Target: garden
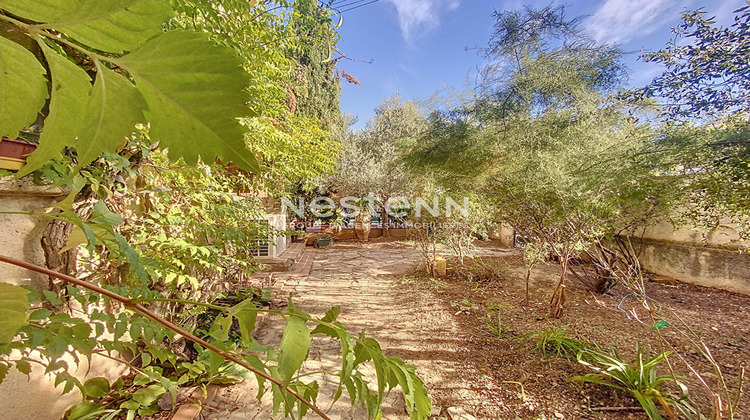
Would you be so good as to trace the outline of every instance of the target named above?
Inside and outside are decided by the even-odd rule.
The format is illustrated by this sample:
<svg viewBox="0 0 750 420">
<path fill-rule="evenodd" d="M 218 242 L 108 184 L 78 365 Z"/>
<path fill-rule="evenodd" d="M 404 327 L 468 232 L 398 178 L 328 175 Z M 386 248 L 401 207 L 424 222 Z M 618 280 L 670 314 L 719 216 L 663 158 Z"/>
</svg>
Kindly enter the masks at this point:
<svg viewBox="0 0 750 420">
<path fill-rule="evenodd" d="M 442 418 L 746 419 L 745 371 L 750 361 L 750 95 L 750 4 L 733 12 L 733 24 L 722 27 L 700 9 L 683 13 L 673 41 L 639 59 L 662 65 L 664 70 L 645 86 L 629 87 L 621 47 L 592 40 L 562 5 L 494 12 L 491 39 L 479 50 L 485 63 L 471 92 L 426 103 L 395 95 L 383 100 L 362 128 L 338 106 L 342 83 L 361 83 L 337 64 L 348 57 L 337 46 L 342 19 L 330 0 L 180 0 L 170 1 L 0 0 L 0 220 L 6 233 L 0 241 L 0 404 L 11 418 L 67 419 Z"/>
</svg>

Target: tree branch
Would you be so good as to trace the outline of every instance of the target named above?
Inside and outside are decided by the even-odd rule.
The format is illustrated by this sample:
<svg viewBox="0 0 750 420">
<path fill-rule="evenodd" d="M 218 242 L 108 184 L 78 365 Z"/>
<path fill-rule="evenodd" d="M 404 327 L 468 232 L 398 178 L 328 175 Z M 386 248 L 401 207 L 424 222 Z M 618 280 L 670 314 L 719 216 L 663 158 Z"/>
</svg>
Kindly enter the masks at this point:
<svg viewBox="0 0 750 420">
<path fill-rule="evenodd" d="M 289 387 L 282 381 L 254 367 L 248 363 L 192 334 L 175 324 L 165 319 L 133 300 L 90 283 L 46 268 L 9 257 L 4 255 L 0 255 L 0 261 L 60 279 L 65 282 L 99 293 L 121 303 L 125 306 L 156 322 L 191 341 L 198 344 L 230 361 L 234 362 L 257 375 L 268 380 L 300 401 L 325 420 L 331 420 L 322 410 Z"/>
</svg>

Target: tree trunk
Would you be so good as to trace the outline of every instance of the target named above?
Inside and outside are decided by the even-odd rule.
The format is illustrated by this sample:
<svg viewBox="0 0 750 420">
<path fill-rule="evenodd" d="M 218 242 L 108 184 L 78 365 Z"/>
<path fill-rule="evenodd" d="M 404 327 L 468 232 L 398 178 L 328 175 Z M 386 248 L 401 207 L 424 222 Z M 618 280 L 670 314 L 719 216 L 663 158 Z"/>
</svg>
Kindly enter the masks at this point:
<svg viewBox="0 0 750 420">
<path fill-rule="evenodd" d="M 58 220 L 53 220 L 47 226 L 41 240 L 41 246 L 44 252 L 46 267 L 52 270 L 75 277 L 75 265 L 74 250 L 70 249 L 62 253 L 58 252 L 64 248 L 68 237 L 73 228 L 73 224 Z M 58 288 L 53 277 L 49 277 L 49 291 L 59 292 Z"/>
<path fill-rule="evenodd" d="M 388 212 L 386 207 L 384 206 L 381 211 L 381 215 L 382 235 L 384 237 L 390 237 L 388 224 L 389 220 L 389 217 Z"/>
<path fill-rule="evenodd" d="M 64 252 L 60 252 L 65 246 L 74 225 L 61 220 L 54 220 L 47 225 L 40 241 L 45 257 L 45 261 L 46 267 L 57 272 L 75 277 L 77 273 L 76 264 L 76 249 L 70 249 Z M 96 200 L 94 198 L 96 194 L 88 194 L 85 198 L 72 204 L 73 210 L 81 220 L 86 220 L 90 215 Z M 55 278 L 49 276 L 49 290 L 58 293 L 60 287 L 63 283 L 57 282 Z"/>
<path fill-rule="evenodd" d="M 526 273 L 525 284 L 525 304 L 528 306 L 530 298 L 529 289 L 530 278 L 533 268 L 537 261 L 533 261 L 528 265 Z"/>
<path fill-rule="evenodd" d="M 567 273 L 567 269 L 569 257 L 567 253 L 563 256 L 560 256 L 561 272 L 560 278 L 550 302 L 550 315 L 555 318 L 561 317 L 563 313 L 563 306 L 565 302 L 565 277 Z"/>
</svg>

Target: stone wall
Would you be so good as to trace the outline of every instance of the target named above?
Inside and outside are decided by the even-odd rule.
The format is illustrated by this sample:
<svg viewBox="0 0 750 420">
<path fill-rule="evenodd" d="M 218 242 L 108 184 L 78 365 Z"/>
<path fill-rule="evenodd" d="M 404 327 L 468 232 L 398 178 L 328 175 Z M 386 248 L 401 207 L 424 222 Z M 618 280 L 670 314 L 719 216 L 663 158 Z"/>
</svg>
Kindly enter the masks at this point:
<svg viewBox="0 0 750 420">
<path fill-rule="evenodd" d="M 645 271 L 674 278 L 689 283 L 718 288 L 736 292 L 750 294 L 750 256 L 747 252 L 741 253 L 734 249 L 727 249 L 710 246 L 702 246 L 690 243 L 685 243 L 633 238 L 631 239 L 642 266 Z"/>
</svg>

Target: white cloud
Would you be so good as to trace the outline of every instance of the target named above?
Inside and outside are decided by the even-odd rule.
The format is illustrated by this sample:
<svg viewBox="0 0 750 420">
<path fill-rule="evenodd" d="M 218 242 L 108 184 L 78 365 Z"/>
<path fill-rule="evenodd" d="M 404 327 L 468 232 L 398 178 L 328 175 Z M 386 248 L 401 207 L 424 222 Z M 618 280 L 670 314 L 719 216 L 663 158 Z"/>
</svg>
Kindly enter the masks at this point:
<svg viewBox="0 0 750 420">
<path fill-rule="evenodd" d="M 460 5 L 459 0 L 386 0 L 390 3 L 394 5 L 398 13 L 399 22 L 403 38 L 409 45 L 413 45 L 415 37 L 428 31 L 436 27 L 439 23 L 439 14 L 445 10 L 450 11 L 457 9 Z"/>
<path fill-rule="evenodd" d="M 602 42 L 625 43 L 633 39 L 639 38 L 650 34 L 661 27 L 665 20 L 671 20 L 679 15 L 692 1 L 670 0 L 605 0 L 592 16 L 586 20 L 585 27 L 596 40 Z"/>
<path fill-rule="evenodd" d="M 399 64 L 398 66 L 401 71 L 413 77 L 418 77 L 420 73 L 419 72 L 416 68 L 409 66 L 405 64 Z"/>
</svg>

